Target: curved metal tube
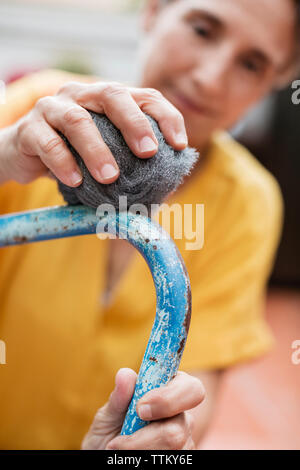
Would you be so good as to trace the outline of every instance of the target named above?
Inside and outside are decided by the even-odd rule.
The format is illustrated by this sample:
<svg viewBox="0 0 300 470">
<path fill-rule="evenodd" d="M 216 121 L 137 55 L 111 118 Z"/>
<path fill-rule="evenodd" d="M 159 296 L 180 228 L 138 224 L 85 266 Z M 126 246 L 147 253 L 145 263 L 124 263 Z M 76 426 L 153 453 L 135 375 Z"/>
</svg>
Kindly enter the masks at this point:
<svg viewBox="0 0 300 470">
<path fill-rule="evenodd" d="M 159 224 L 143 216 L 124 212 L 96 216 L 95 210 L 84 206 L 63 206 L 35 210 L 26 212 L 7 215 L 0 217 L 0 247 L 80 235 L 108 232 L 121 238 L 127 239 L 142 255 L 150 268 L 156 291 L 156 317 L 137 380 L 134 395 L 128 409 L 124 422 L 121 434 L 131 434 L 149 423 L 139 418 L 136 411 L 137 401 L 147 392 L 169 382 L 177 372 L 186 341 L 190 322 L 191 308 L 191 294 L 189 278 L 182 258 L 175 244 Z"/>
</svg>

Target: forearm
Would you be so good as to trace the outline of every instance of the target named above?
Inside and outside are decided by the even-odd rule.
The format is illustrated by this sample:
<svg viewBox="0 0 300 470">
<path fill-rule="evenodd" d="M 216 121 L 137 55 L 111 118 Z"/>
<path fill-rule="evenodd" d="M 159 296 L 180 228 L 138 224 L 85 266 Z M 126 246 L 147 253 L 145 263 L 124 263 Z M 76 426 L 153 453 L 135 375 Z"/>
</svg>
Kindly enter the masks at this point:
<svg viewBox="0 0 300 470">
<path fill-rule="evenodd" d="M 15 150 L 14 146 L 13 129 L 12 127 L 8 127 L 0 130 L 0 185 L 12 179 L 12 175 L 9 169 L 9 161 L 11 161 L 13 157 Z"/>
</svg>

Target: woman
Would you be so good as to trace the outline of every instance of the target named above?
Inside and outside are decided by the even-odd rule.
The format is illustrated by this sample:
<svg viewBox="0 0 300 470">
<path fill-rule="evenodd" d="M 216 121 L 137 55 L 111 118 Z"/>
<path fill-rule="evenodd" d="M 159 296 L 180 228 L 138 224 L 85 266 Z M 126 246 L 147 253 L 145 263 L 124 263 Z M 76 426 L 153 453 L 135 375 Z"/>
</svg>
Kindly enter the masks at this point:
<svg viewBox="0 0 300 470">
<path fill-rule="evenodd" d="M 270 272 L 281 226 L 281 198 L 275 181 L 247 152 L 224 133 L 214 134 L 218 129 L 228 129 L 252 106 L 273 88 L 291 80 L 298 66 L 299 3 L 293 0 L 182 0 L 168 1 L 148 0 L 142 17 L 146 38 L 140 87 L 133 88 L 114 83 L 66 83 L 52 96 L 66 76 L 49 72 L 25 80 L 21 86 L 34 91 L 32 98 L 21 101 L 18 85 L 8 93 L 7 114 L 1 113 L 0 153 L 1 211 L 5 212 L 61 203 L 54 181 L 36 178 L 47 175 L 49 170 L 70 187 L 81 184 L 80 170 L 55 130 L 62 131 L 81 155 L 94 178 L 106 185 L 118 178 L 118 167 L 93 124 L 86 109 L 106 114 L 121 131 L 130 148 L 140 158 L 152 157 L 157 151 L 157 141 L 141 110 L 150 114 L 157 120 L 166 139 L 175 149 L 182 149 L 189 143 L 201 152 L 200 162 L 169 202 L 205 203 L 206 210 L 205 230 L 206 242 L 203 250 L 186 252 L 182 240 L 177 241 L 190 273 L 193 292 L 193 320 L 181 371 L 167 387 L 152 391 L 139 401 L 138 412 L 142 418 L 153 421 L 149 426 L 129 437 L 118 435 L 134 386 L 137 370 L 153 318 L 154 298 L 144 266 L 133 254 L 120 240 L 113 248 L 90 237 L 1 251 L 1 338 L 6 341 L 10 362 L 2 370 L 0 398 L 2 421 L 0 440 L 2 448 L 77 448 L 97 407 L 102 404 L 81 446 L 85 449 L 192 449 L 197 447 L 210 419 L 222 369 L 263 354 L 272 346 L 272 339 L 262 316 L 265 284 Z M 42 268 L 43 276 L 33 297 L 32 285 Z M 96 301 L 99 290 L 106 293 L 100 308 Z M 138 279 L 144 279 L 137 292 L 132 290 Z M 118 369 L 115 388 L 111 395 L 113 376 Z M 199 378 L 205 384 L 207 398 L 203 404 L 203 387 Z"/>
</svg>

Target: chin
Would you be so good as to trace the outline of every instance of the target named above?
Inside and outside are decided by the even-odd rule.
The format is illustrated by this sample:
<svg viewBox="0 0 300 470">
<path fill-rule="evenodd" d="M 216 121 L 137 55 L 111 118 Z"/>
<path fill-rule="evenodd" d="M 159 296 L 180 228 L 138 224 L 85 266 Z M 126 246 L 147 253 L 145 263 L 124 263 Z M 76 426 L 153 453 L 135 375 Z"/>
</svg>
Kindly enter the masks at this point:
<svg viewBox="0 0 300 470">
<path fill-rule="evenodd" d="M 195 122 L 191 123 L 190 124 L 189 119 L 184 116 L 186 128 L 188 136 L 189 145 L 196 148 L 202 148 L 208 143 L 211 138 L 213 133 L 217 130 L 217 126 L 215 126 L 209 123 L 204 119 L 198 119 L 196 124 Z"/>
</svg>

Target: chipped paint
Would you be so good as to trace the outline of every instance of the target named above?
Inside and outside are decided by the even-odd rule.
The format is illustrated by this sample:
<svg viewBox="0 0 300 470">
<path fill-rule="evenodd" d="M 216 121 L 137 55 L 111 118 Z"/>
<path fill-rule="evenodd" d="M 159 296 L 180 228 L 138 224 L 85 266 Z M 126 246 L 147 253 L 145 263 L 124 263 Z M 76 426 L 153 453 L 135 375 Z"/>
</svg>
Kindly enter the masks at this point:
<svg viewBox="0 0 300 470">
<path fill-rule="evenodd" d="M 157 223 L 142 216 L 135 216 L 125 223 L 122 219 L 123 212 L 119 216 L 119 225 L 128 228 L 129 241 L 138 249 L 145 259 L 151 271 L 156 291 L 156 317 L 137 380 L 134 396 L 130 404 L 124 423 L 121 434 L 131 434 L 149 423 L 139 418 L 136 412 L 137 401 L 147 392 L 166 384 L 176 375 L 185 345 L 190 321 L 191 307 L 190 282 L 182 258 L 176 246 L 170 238 Z"/>
<path fill-rule="evenodd" d="M 182 258 L 175 244 L 158 223 L 144 216 L 123 212 L 101 216 L 102 226 L 107 226 L 122 238 L 126 239 L 142 254 L 148 265 L 154 281 L 156 293 L 156 317 L 138 376 L 134 394 L 124 422 L 121 434 L 131 434 L 149 423 L 139 418 L 136 411 L 136 405 L 139 399 L 148 391 L 165 385 L 176 375 L 185 345 L 189 328 L 191 311 L 191 294 L 189 278 Z M 95 234 L 99 220 L 94 209 L 83 206 L 60 206 L 0 216 L 0 247 L 8 246 L 87 234 Z"/>
<path fill-rule="evenodd" d="M 6 215 L 0 217 L 0 247 L 41 241 L 67 237 L 95 233 L 96 229 L 97 219 L 95 215 L 95 210 L 81 206 L 76 206 L 76 209 L 69 206 L 54 207 Z"/>
</svg>

